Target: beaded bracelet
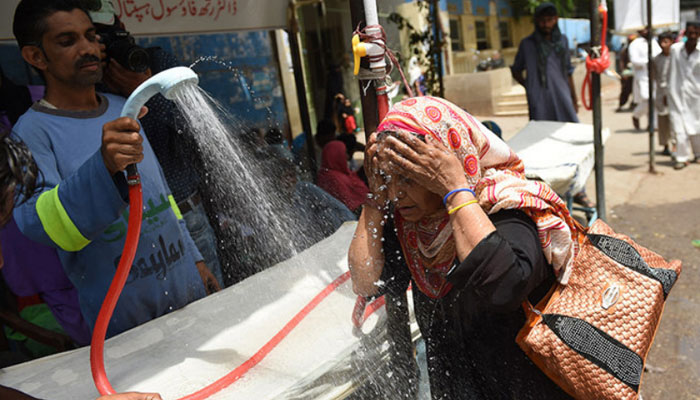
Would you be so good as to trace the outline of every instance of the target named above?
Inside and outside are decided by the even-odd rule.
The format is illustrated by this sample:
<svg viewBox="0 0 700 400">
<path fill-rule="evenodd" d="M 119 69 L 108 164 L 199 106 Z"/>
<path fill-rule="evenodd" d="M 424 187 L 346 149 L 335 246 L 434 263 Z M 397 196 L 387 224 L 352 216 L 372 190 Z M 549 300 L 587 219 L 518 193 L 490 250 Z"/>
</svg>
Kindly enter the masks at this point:
<svg viewBox="0 0 700 400">
<path fill-rule="evenodd" d="M 469 205 L 478 203 L 478 200 L 473 200 L 466 202 L 459 205 L 448 211 L 448 215 L 451 215 L 460 209 Z"/>
<path fill-rule="evenodd" d="M 449 192 L 444 196 L 443 201 L 444 205 L 447 206 L 447 202 L 450 196 L 456 193 L 466 191 L 470 192 L 472 195 L 476 197 L 476 193 L 471 189 L 467 188 L 458 188 L 460 189 L 455 189 Z"/>
</svg>

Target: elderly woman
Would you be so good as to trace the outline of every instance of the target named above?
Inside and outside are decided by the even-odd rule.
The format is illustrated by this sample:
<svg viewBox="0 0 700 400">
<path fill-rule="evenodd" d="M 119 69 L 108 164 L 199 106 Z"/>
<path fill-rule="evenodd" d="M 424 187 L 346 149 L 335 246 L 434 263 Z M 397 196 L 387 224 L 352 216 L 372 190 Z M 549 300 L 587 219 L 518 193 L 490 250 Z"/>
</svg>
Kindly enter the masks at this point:
<svg viewBox="0 0 700 400">
<path fill-rule="evenodd" d="M 406 99 L 395 105 L 369 140 L 365 162 L 372 198 L 365 203 L 348 255 L 355 293 L 364 296 L 376 296 L 387 292 L 402 293 L 411 281 L 417 321 L 426 343 L 431 392 L 433 399 L 552 399 L 569 397 L 536 367 L 516 345 L 515 338 L 526 319 L 519 305 L 527 299 L 534 303 L 544 296 L 555 280 L 566 283 L 572 262 L 582 236 L 560 198 L 545 184 L 525 180 L 522 163 L 507 145 L 466 112 L 444 100 L 431 97 Z"/>
</svg>

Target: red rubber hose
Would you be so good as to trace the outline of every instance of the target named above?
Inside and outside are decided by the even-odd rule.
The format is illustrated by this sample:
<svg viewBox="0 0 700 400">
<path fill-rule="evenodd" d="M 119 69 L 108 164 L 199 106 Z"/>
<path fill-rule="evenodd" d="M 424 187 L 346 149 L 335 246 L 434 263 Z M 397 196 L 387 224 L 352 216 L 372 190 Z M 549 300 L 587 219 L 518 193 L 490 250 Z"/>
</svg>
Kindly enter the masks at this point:
<svg viewBox="0 0 700 400">
<path fill-rule="evenodd" d="M 141 212 L 135 213 L 130 212 L 129 227 L 125 249 L 114 279 L 99 313 L 91 344 L 91 368 L 96 387 L 102 395 L 115 393 L 106 376 L 103 357 L 104 340 L 108 323 L 119 295 L 124 284 L 133 260 L 140 230 L 140 224 Z M 209 385 L 192 394 L 185 396 L 181 400 L 198 400 L 205 399 L 224 389 L 238 380 L 261 361 L 318 305 L 331 293 L 350 278 L 349 270 L 337 278 L 318 294 L 301 310 L 269 341 L 251 357 L 231 372 Z M 140 186 L 130 188 L 130 206 L 134 209 L 142 210 L 142 200 Z M 364 311 L 363 320 L 383 305 L 383 297 L 373 303 Z M 138 222 L 134 220 L 136 213 L 139 217 Z"/>
<path fill-rule="evenodd" d="M 610 65 L 609 50 L 606 44 L 606 36 L 608 21 L 607 9 L 602 3 L 599 8 L 599 12 L 603 19 L 603 26 L 601 36 L 601 52 L 600 57 L 593 59 L 589 55 L 586 59 L 586 63 L 587 73 L 582 85 L 581 94 L 581 100 L 583 105 L 587 110 L 591 110 L 591 100 L 587 101 L 586 96 L 588 95 L 588 99 L 592 98 L 591 73 L 594 72 L 600 74 L 604 72 Z"/>
<path fill-rule="evenodd" d="M 229 386 L 238 380 L 246 373 L 257 364 L 285 338 L 315 307 L 332 292 L 350 278 L 350 272 L 348 271 L 336 279 L 317 295 L 299 312 L 269 341 L 251 357 L 238 367 L 223 377 L 206 387 L 194 393 L 181 398 L 181 400 L 198 400 L 207 398 Z"/>
<path fill-rule="evenodd" d="M 137 249 L 140 234 L 143 208 L 142 189 L 141 184 L 129 185 L 129 198 L 130 204 L 129 211 L 128 228 L 123 252 L 116 272 L 108 291 L 97 318 L 91 341 L 90 356 L 91 369 L 95 385 L 101 395 L 116 394 L 107 377 L 104 366 L 104 342 L 108 325 L 122 290 L 128 277 Z M 130 176 L 129 180 L 140 181 L 138 176 Z"/>
<path fill-rule="evenodd" d="M 389 103 L 388 96 L 385 94 L 381 94 L 376 96 L 377 97 L 378 119 L 380 123 L 388 112 L 389 108 Z"/>
</svg>

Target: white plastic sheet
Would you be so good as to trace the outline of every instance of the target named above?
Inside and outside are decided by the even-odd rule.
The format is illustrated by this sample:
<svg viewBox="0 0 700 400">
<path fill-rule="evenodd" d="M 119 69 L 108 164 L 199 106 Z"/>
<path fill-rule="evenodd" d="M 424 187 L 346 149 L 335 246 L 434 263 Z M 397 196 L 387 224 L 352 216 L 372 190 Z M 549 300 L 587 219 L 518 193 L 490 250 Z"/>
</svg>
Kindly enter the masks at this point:
<svg viewBox="0 0 700 400">
<path fill-rule="evenodd" d="M 648 25 L 647 16 L 647 0 L 614 0 L 615 22 L 615 30 L 619 32 L 634 32 Z M 676 25 L 680 23 L 680 0 L 652 0 L 652 23 L 654 27 L 660 27 Z"/>
<path fill-rule="evenodd" d="M 526 177 L 543 181 L 562 197 L 575 194 L 585 187 L 586 182 L 594 167 L 595 159 L 593 128 L 590 124 L 547 121 L 530 121 L 525 127 L 507 142 L 511 147 L 524 162 Z M 606 142 L 610 135 L 609 129 L 605 128 L 602 132 L 602 142 Z"/>
<path fill-rule="evenodd" d="M 227 374 L 253 355 L 268 341 L 299 311 L 331 282 L 347 271 L 347 252 L 356 224 L 347 222 L 333 235 L 296 256 L 217 293 L 109 339 L 105 344 L 105 361 L 107 374 L 115 390 L 159 392 L 166 399 L 174 399 L 195 392 Z M 364 363 L 374 365 L 387 356 L 379 353 L 356 352 L 364 340 L 384 334 L 386 315 L 383 307 L 365 321 L 361 332 L 353 328 L 351 316 L 356 297 L 352 292 L 351 283 L 347 281 L 331 293 L 314 309 L 263 359 L 238 381 L 212 397 L 218 399 L 335 398 L 366 378 L 367 370 L 351 367 Z M 99 396 L 90 377 L 89 348 L 84 348 L 39 359 L 0 370 L 0 384 L 18 389 L 39 398 L 56 400 L 93 399 Z"/>
</svg>

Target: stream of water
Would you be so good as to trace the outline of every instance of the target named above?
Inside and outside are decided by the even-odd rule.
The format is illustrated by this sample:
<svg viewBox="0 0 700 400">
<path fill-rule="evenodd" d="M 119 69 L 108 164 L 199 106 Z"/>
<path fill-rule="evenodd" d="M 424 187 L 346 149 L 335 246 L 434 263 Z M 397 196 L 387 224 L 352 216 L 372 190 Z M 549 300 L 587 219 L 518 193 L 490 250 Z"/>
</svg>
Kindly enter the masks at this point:
<svg viewBox="0 0 700 400">
<path fill-rule="evenodd" d="M 295 221 L 289 210 L 290 193 L 284 183 L 281 169 L 273 162 L 260 159 L 245 141 L 248 128 L 227 114 L 220 105 L 198 86 L 191 86 L 179 91 L 175 102 L 182 112 L 191 135 L 195 140 L 205 172 L 204 181 L 205 190 L 215 210 L 220 228 L 234 242 L 226 244 L 233 246 L 238 254 L 236 266 L 229 266 L 229 272 L 241 277 L 248 276 L 277 262 L 291 257 L 297 253 L 297 249 L 305 247 L 303 227 Z"/>
</svg>

